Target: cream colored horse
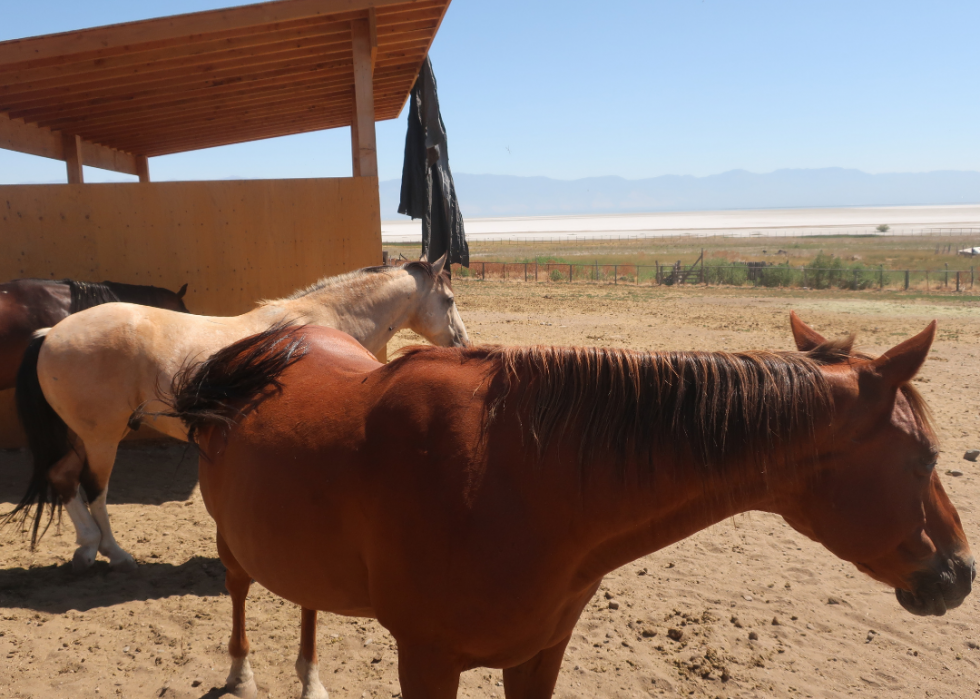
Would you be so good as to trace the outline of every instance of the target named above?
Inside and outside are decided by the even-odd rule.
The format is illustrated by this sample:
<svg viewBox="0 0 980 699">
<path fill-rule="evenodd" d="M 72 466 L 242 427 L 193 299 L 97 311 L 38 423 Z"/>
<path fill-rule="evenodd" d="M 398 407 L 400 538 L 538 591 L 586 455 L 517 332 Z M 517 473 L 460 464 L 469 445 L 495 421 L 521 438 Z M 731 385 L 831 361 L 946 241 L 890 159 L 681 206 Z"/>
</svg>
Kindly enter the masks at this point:
<svg viewBox="0 0 980 699">
<path fill-rule="evenodd" d="M 444 257 L 434 264 L 415 262 L 399 267 L 370 268 L 323 280 L 284 299 L 262 302 L 256 309 L 236 317 L 197 316 L 123 303 L 107 304 L 69 316 L 37 340 L 27 352 L 18 383 L 18 408 L 34 454 L 34 475 L 30 489 L 11 516 L 35 504 L 32 545 L 36 543 L 44 503 L 63 502 L 77 532 L 78 547 L 72 560 L 76 569 L 86 569 L 94 563 L 97 551 L 107 557 L 112 566 L 135 567 L 134 559 L 114 541 L 106 508 L 107 487 L 120 440 L 135 426 L 133 415 L 139 407 L 146 423 L 168 436 L 186 441 L 186 430 L 179 420 L 159 414 L 167 410 L 157 399 L 158 388 L 169 388 L 175 374 L 189 364 L 202 361 L 219 349 L 283 321 L 328 326 L 347 332 L 376 356 L 398 330 L 408 327 L 441 347 L 468 345 L 466 329 L 456 309 Z"/>
</svg>

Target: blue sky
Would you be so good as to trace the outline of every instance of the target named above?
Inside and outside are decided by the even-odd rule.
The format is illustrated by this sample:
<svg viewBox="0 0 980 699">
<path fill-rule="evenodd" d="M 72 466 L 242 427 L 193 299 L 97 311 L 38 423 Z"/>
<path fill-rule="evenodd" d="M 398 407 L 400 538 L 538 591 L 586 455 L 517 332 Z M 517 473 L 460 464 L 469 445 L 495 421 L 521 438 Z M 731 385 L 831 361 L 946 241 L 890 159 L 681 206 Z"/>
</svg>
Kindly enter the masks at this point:
<svg viewBox="0 0 980 699">
<path fill-rule="evenodd" d="M 546 176 L 563 179 L 616 174 L 631 179 L 668 174 L 708 175 L 738 168 L 763 173 L 781 168 L 851 167 L 870 172 L 917 172 L 946 169 L 980 170 L 980 103 L 976 72 L 980 59 L 980 2 L 973 0 L 888 1 L 870 0 L 630 0 L 580 1 L 454 0 L 431 52 L 450 141 L 451 164 L 455 172 Z M 152 159 L 153 179 L 350 176 L 350 145 L 347 129 Z M 0 40 L 232 5 L 231 0 L 41 0 L 31 3 L 4 3 Z M 64 181 L 63 164 L 0 150 L 0 183 Z M 405 126 L 403 118 L 378 124 L 380 178 L 399 178 Z M 87 169 L 88 181 L 120 179 L 118 175 Z"/>
</svg>

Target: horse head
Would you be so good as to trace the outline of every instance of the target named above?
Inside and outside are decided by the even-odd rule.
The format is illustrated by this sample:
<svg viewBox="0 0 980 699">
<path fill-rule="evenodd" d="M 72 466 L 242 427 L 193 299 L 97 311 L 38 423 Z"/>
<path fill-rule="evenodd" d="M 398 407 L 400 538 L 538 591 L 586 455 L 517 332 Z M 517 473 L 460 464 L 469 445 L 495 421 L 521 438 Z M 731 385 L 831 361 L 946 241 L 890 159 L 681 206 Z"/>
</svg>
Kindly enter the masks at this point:
<svg viewBox="0 0 980 699">
<path fill-rule="evenodd" d="M 851 351 L 849 342 L 829 343 L 793 313 L 790 318 L 797 347 L 818 359 L 825 355 L 823 370 L 832 385 L 834 409 L 829 424 L 815 427 L 818 447 L 816 470 L 803 478 L 793 497 L 779 511 L 791 526 L 855 565 L 866 574 L 895 588 L 898 601 L 907 611 L 919 615 L 940 615 L 960 605 L 970 591 L 977 570 L 957 512 L 945 493 L 936 467 L 939 450 L 925 403 L 909 383 L 924 363 L 936 333 L 935 321 L 918 334 L 875 358 Z M 826 356 L 835 347 L 837 358 Z"/>
<path fill-rule="evenodd" d="M 422 261 L 408 263 L 402 267 L 415 278 L 417 291 L 416 297 L 417 303 L 409 319 L 409 327 L 435 345 L 441 346 L 464 347 L 470 344 L 467 332 L 456 305 L 447 263 L 448 252 L 432 264 Z"/>
</svg>

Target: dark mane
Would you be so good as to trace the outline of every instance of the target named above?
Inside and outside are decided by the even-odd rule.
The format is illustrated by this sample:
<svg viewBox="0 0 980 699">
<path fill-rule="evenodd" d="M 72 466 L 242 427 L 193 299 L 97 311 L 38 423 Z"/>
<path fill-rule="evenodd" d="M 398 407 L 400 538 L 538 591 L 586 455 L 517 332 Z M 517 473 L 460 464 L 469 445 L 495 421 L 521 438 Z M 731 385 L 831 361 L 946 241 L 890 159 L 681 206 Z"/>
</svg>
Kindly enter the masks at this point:
<svg viewBox="0 0 980 699">
<path fill-rule="evenodd" d="M 67 279 L 62 281 L 69 286 L 70 294 L 70 313 L 73 314 L 83 310 L 107 303 L 117 302 L 121 300 L 117 294 L 104 283 L 93 283 Z"/>
<path fill-rule="evenodd" d="M 125 302 L 151 306 L 161 306 L 168 298 L 176 305 L 183 306 L 179 295 L 167 289 L 150 285 L 138 285 L 107 281 L 99 283 L 65 279 L 57 283 L 68 285 L 70 293 L 70 306 L 69 311 L 73 314 L 103 304 L 115 302 Z"/>
</svg>

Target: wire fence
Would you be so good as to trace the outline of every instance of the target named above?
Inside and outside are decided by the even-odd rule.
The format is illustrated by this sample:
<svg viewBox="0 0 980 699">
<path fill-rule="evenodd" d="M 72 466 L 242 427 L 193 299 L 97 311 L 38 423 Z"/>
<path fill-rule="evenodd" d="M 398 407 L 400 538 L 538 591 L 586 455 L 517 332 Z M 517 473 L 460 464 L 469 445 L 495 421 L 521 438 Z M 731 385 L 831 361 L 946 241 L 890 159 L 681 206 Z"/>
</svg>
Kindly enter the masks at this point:
<svg viewBox="0 0 980 699">
<path fill-rule="evenodd" d="M 861 266 L 811 267 L 749 262 L 722 265 L 698 264 L 686 267 L 678 263 L 649 265 L 623 264 L 587 264 L 479 261 L 471 263 L 470 269 L 453 264 L 453 280 L 472 281 L 487 281 L 491 280 L 561 284 L 578 283 L 594 283 L 615 285 L 678 286 L 710 285 L 719 286 L 749 286 L 773 288 L 832 289 L 857 290 L 873 289 L 972 292 L 975 282 L 975 268 L 961 269 L 916 269 L 898 270 Z"/>
</svg>

